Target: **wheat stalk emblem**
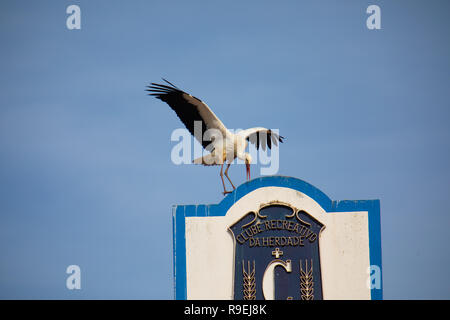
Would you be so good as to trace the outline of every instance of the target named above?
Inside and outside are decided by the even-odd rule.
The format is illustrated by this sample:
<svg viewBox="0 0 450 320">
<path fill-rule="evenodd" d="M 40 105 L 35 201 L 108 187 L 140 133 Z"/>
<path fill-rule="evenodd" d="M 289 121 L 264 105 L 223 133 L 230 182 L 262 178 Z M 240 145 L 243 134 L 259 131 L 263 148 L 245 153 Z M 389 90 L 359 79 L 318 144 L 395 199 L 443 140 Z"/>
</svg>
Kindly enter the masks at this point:
<svg viewBox="0 0 450 320">
<path fill-rule="evenodd" d="M 314 286 L 313 277 L 313 262 L 311 258 L 310 262 L 310 266 L 308 270 L 308 260 L 305 260 L 305 268 L 303 271 L 303 264 L 301 259 L 300 261 L 300 283 L 301 299 L 304 300 L 313 300 L 314 298 L 314 291 L 313 284 Z"/>
<path fill-rule="evenodd" d="M 242 261 L 243 271 L 243 290 L 244 300 L 255 300 L 256 298 L 256 293 L 255 272 L 255 260 L 253 260 L 253 268 L 251 269 L 250 261 L 248 261 L 248 267 L 246 271 L 245 267 L 244 260 Z"/>
</svg>

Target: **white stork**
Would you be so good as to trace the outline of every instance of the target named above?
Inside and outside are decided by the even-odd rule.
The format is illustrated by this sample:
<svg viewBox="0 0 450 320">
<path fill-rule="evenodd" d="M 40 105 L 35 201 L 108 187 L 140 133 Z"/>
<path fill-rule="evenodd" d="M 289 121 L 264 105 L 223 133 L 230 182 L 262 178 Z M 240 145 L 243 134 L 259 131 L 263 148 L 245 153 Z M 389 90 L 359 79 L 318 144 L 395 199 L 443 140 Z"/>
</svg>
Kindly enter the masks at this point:
<svg viewBox="0 0 450 320">
<path fill-rule="evenodd" d="M 208 105 L 199 99 L 181 90 L 167 80 L 163 79 L 168 85 L 152 83 L 147 88 L 151 95 L 167 103 L 176 113 L 179 118 L 190 132 L 209 153 L 209 154 L 194 160 L 192 163 L 206 165 L 221 165 L 220 175 L 224 190 L 223 195 L 232 192 L 226 190 L 225 182 L 223 178 L 224 173 L 234 190 L 235 187 L 228 175 L 228 170 L 232 162 L 236 157 L 244 161 L 246 166 L 246 178 L 250 181 L 250 166 L 252 159 L 249 153 L 245 152 L 248 145 L 248 141 L 255 144 L 258 150 L 261 145 L 264 151 L 267 145 L 270 149 L 273 143 L 277 146 L 279 141 L 282 143 L 284 138 L 268 129 L 261 127 L 252 128 L 240 131 L 235 134 L 229 131 L 220 120 L 208 106 Z M 216 130 L 218 134 L 213 134 L 212 141 L 205 140 L 204 137 L 206 130 Z M 195 124 L 198 120 L 201 124 L 201 136 L 195 133 Z M 223 174 L 223 167 L 226 161 L 227 166 Z"/>
</svg>

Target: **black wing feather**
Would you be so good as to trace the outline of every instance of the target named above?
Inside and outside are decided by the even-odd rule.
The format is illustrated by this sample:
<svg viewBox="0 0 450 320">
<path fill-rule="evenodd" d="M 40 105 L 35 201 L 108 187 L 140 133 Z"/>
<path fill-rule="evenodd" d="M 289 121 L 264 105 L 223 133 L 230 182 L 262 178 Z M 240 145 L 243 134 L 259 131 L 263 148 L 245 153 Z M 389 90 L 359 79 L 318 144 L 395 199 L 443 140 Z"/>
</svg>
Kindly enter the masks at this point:
<svg viewBox="0 0 450 320">
<path fill-rule="evenodd" d="M 166 82 L 171 86 L 162 84 L 152 83 L 147 87 L 146 91 L 150 92 L 149 95 L 154 96 L 159 99 L 168 104 L 192 135 L 195 137 L 194 126 L 196 121 L 202 121 L 202 136 L 197 139 L 202 145 L 204 149 L 211 144 L 211 141 L 203 141 L 202 137 L 203 137 L 206 130 L 208 129 L 206 124 L 202 118 L 196 106 L 186 100 L 183 96 L 186 93 L 178 88 L 167 80 L 163 79 Z M 200 99 L 192 97 L 200 101 Z"/>
<path fill-rule="evenodd" d="M 282 136 L 275 133 L 270 130 L 264 131 L 266 130 L 262 130 L 254 133 L 247 137 L 247 141 L 254 143 L 257 150 L 262 146 L 263 150 L 265 150 L 265 149 L 266 144 L 270 150 L 272 147 L 272 141 L 276 146 L 278 142 L 283 143 L 285 138 Z"/>
</svg>

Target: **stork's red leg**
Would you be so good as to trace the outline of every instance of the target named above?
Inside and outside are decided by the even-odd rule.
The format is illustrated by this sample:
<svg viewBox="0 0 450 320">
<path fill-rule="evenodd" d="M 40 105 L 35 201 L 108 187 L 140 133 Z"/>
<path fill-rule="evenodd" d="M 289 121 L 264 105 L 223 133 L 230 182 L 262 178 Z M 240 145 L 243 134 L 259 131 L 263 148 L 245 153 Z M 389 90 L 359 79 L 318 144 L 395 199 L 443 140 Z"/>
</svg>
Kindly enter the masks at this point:
<svg viewBox="0 0 450 320">
<path fill-rule="evenodd" d="M 224 164 L 221 165 L 220 175 L 222 182 L 224 190 L 223 194 L 225 194 L 223 195 L 227 194 L 232 192 L 226 190 L 225 183 L 223 177 L 223 166 Z"/>
<path fill-rule="evenodd" d="M 225 170 L 225 175 L 232 186 L 234 190 L 235 189 L 236 189 L 229 176 L 228 175 L 228 170 L 231 164 L 232 163 L 228 163 L 227 166 L 227 168 Z"/>
</svg>

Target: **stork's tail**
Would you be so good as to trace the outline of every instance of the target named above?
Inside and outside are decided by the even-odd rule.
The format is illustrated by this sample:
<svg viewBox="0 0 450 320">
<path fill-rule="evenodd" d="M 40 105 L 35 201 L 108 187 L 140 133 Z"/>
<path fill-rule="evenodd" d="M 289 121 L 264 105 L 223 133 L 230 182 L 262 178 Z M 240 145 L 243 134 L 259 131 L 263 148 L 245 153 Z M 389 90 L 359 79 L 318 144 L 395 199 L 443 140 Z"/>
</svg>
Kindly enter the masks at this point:
<svg viewBox="0 0 450 320">
<path fill-rule="evenodd" d="M 218 157 L 211 153 L 212 154 L 205 155 L 205 156 L 194 159 L 192 163 L 195 164 L 204 165 L 206 166 L 219 165 L 223 164 L 223 161 Z"/>
</svg>

